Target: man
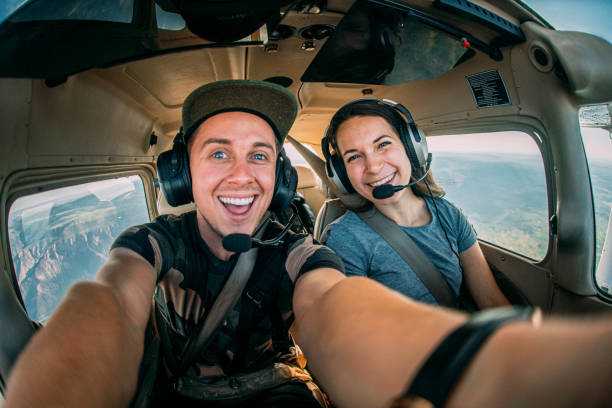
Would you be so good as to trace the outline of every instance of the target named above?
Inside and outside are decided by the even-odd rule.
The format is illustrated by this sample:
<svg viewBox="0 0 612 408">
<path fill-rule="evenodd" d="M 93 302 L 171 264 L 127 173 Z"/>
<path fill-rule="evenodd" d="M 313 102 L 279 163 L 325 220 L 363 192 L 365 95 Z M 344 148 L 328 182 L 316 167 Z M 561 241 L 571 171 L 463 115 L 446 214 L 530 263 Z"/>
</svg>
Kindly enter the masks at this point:
<svg viewBox="0 0 612 408">
<path fill-rule="evenodd" d="M 202 86 L 190 94 L 183 106 L 183 135 L 179 136 L 168 160 L 163 154 L 157 163 L 160 180 L 170 202 L 182 194 L 192 196 L 197 210 L 180 216 L 161 216 L 148 224 L 130 228 L 120 235 L 113 244 L 108 262 L 99 270 L 95 283 L 80 283 L 73 288 L 39 337 L 54 342 L 66 355 L 47 356 L 49 363 L 55 365 L 67 385 L 57 388 L 67 391 L 66 400 L 59 405 L 71 405 L 72 392 L 85 391 L 80 405 L 116 406 L 128 404 L 134 392 L 153 297 L 155 302 L 154 325 L 160 338 L 162 355 L 156 389 L 165 384 L 168 391 L 154 395 L 155 402 L 168 393 L 174 402 L 197 405 L 201 400 L 212 401 L 205 406 L 275 406 L 318 407 L 326 403 L 303 365 L 303 358 L 288 336 L 288 329 L 293 321 L 292 304 L 293 285 L 300 276 L 318 270 L 341 276 L 342 263 L 331 250 L 313 242 L 311 237 L 288 234 L 280 248 L 259 248 L 250 281 L 210 342 L 185 368 L 182 358 L 188 343 L 194 342 L 204 321 L 237 262 L 238 255 L 223 246 L 222 239 L 231 234 L 252 235 L 265 218 L 270 206 L 285 207 L 275 201 L 292 199 L 297 179 L 291 181 L 291 168 L 286 157 L 279 157 L 283 141 L 297 114 L 297 102 L 288 90 L 274 84 L 251 81 L 223 81 Z M 191 181 L 176 188 L 172 175 L 176 154 L 188 173 L 177 175 Z M 266 225 L 263 239 L 273 239 L 281 229 L 278 225 Z M 58 326 L 58 337 L 48 339 Z M 87 387 L 96 383 L 99 393 Z M 88 383 L 75 387 L 79 380 Z"/>
<path fill-rule="evenodd" d="M 165 353 L 160 372 L 173 372 L 172 354 L 177 355 L 214 299 L 223 277 L 231 270 L 236 255 L 223 247 L 222 238 L 234 233 L 253 234 L 273 199 L 278 148 L 296 113 L 287 116 L 286 104 L 295 104 L 289 92 L 269 84 L 241 81 L 212 84 L 195 91 L 185 102 L 183 120 L 187 137 L 192 189 L 197 211 L 178 218 L 163 218 L 145 226 L 129 229 L 116 240 L 108 260 L 93 282 L 75 284 L 46 325 L 23 351 L 8 381 L 5 407 L 127 407 L 136 392 L 146 333 L 154 292 L 156 304 L 156 324 L 167 322 L 173 342 Z M 386 408 L 410 386 L 407 396 L 395 406 L 430 406 L 423 399 L 448 407 L 496 406 L 604 406 L 609 403 L 609 385 L 612 381 L 612 318 L 578 322 L 540 322 L 538 315 L 527 321 L 521 313 L 505 312 L 467 322 L 464 314 L 417 303 L 367 278 L 345 277 L 335 255 L 304 237 L 289 236 L 283 249 L 260 248 L 253 276 L 279 273 L 277 301 L 272 303 L 282 314 L 284 325 L 290 321 L 292 301 L 300 342 L 319 381 L 338 407 Z M 232 312 L 213 342 L 188 369 L 187 378 L 196 374 L 203 386 L 193 388 L 204 397 L 219 382 L 224 393 L 231 389 L 257 388 L 238 397 L 206 402 L 181 394 L 185 376 L 175 382 L 177 391 L 171 394 L 183 406 L 317 406 L 305 371 L 284 369 L 297 361 L 296 350 L 286 346 L 279 330 L 265 335 L 275 325 L 265 312 L 253 312 L 247 356 L 235 352 L 242 310 Z M 263 377 L 247 377 L 267 369 L 286 374 L 278 384 L 257 387 Z M 193 260 L 201 262 L 188 274 L 187 263 Z M 230 106 L 204 107 L 230 100 Z M 251 378 L 246 383 L 231 381 L 237 378 Z M 244 307 L 245 295 L 236 307 Z M 215 88 L 226 96 L 214 95 Z"/>
</svg>

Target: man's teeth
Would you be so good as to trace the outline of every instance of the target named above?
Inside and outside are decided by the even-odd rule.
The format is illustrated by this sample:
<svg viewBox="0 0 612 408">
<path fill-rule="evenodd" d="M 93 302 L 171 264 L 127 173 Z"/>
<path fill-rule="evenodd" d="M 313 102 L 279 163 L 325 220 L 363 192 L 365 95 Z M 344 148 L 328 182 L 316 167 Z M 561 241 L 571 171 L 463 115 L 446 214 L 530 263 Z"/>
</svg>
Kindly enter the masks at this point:
<svg viewBox="0 0 612 408">
<path fill-rule="evenodd" d="M 370 183 L 371 186 L 376 187 L 384 184 L 388 182 L 393 178 L 394 174 L 391 174 L 383 179 L 373 183 Z"/>
<path fill-rule="evenodd" d="M 239 198 L 229 197 L 219 197 L 219 200 L 224 204 L 234 205 L 241 206 L 249 205 L 253 202 L 254 198 L 254 196 L 250 196 L 252 197 Z"/>
</svg>

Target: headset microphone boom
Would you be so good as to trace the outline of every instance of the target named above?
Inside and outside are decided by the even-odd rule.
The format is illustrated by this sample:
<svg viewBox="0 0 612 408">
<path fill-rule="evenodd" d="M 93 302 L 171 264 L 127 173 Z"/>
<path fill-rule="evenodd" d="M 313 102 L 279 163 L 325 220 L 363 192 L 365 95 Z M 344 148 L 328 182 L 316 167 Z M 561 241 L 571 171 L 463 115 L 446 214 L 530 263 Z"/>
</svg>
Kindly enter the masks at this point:
<svg viewBox="0 0 612 408">
<path fill-rule="evenodd" d="M 423 175 L 417 179 L 405 185 L 395 186 L 389 184 L 385 185 L 374 188 L 373 193 L 374 198 L 379 199 L 385 199 L 390 197 L 397 192 L 401 190 L 414 185 L 425 179 L 430 170 L 432 158 L 432 154 L 429 153 Z"/>
</svg>

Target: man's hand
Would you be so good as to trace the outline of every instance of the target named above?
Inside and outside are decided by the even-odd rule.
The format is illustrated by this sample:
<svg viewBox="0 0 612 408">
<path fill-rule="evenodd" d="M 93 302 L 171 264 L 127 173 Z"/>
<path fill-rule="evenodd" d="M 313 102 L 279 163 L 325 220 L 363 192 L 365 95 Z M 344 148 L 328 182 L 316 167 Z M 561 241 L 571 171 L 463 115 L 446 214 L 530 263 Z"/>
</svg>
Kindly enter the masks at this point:
<svg viewBox="0 0 612 408">
<path fill-rule="evenodd" d="M 451 311 L 440 313 L 436 309 L 414 302 L 370 279 L 359 277 L 344 277 L 338 272 L 324 269 L 307 273 L 297 281 L 294 296 L 294 304 L 298 337 L 313 372 L 337 406 L 373 408 L 388 406 L 392 400 L 402 392 L 425 358 L 439 339 L 466 320 L 465 316 Z"/>
<path fill-rule="evenodd" d="M 71 288 L 47 323 L 33 338 L 20 356 L 8 380 L 5 407 L 116 407 L 128 405 L 135 391 L 139 367 L 144 345 L 144 330 L 149 316 L 156 275 L 150 264 L 134 252 L 124 249 L 114 249 L 109 260 L 100 270 L 95 282 L 79 282 Z"/>
</svg>

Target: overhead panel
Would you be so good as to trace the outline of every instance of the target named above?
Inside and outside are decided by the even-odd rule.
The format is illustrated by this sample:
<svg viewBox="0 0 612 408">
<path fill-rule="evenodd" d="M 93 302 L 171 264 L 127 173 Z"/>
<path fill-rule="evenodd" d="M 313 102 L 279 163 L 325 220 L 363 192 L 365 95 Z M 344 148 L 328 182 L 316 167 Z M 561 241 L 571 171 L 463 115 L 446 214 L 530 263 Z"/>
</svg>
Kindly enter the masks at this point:
<svg viewBox="0 0 612 408">
<path fill-rule="evenodd" d="M 154 65 L 147 60 L 138 61 L 127 65 L 125 69 L 125 74 L 145 89 L 166 108 L 181 107 L 186 95 L 192 90 L 204 84 L 220 80 L 235 79 L 243 79 L 245 66 L 245 48 L 225 48 L 223 49 L 206 49 L 156 57 Z"/>
</svg>

